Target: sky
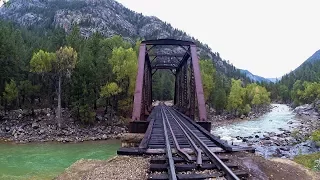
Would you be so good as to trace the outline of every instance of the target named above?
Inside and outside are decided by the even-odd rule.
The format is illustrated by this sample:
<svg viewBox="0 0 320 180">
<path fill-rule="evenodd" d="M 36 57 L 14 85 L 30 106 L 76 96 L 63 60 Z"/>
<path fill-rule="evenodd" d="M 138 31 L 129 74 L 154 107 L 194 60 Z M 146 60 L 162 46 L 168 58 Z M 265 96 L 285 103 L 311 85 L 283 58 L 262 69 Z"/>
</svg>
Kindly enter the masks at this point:
<svg viewBox="0 0 320 180">
<path fill-rule="evenodd" d="M 215 52 L 219 52 L 222 58 L 228 60 L 237 68 L 246 69 L 254 74 L 269 78 L 279 77 L 293 70 L 320 48 L 320 24 L 319 20 L 320 14 L 320 1 L 314 0 L 259 0 L 195 0 L 116 0 L 130 9 L 148 16 L 155 16 L 164 21 L 168 22 L 174 27 L 182 30 L 206 44 Z"/>
</svg>

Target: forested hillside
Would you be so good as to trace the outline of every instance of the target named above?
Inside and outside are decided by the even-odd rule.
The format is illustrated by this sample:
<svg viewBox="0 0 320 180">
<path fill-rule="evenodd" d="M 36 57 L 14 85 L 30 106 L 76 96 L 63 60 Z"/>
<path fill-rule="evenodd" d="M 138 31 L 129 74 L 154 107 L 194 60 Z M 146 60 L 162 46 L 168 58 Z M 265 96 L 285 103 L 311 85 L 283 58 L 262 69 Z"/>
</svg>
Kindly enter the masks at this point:
<svg viewBox="0 0 320 180">
<path fill-rule="evenodd" d="M 45 35 L 45 36 L 21 29 L 16 29 L 13 25 L 1 22 L 0 27 L 0 42 L 1 46 L 0 59 L 0 70 L 1 74 L 0 79 L 1 105 L 6 110 L 18 108 L 33 108 L 46 107 L 55 108 L 60 95 L 62 107 L 67 107 L 73 110 L 73 115 L 84 122 L 88 122 L 94 120 L 94 109 L 101 107 L 107 107 L 106 110 L 112 114 L 116 113 L 124 115 L 130 113 L 136 72 L 137 68 L 137 45 L 126 42 L 121 37 L 117 36 L 110 38 L 105 38 L 98 34 L 95 34 L 88 39 L 84 39 L 80 34 L 79 29 L 75 28 L 67 37 L 62 29 L 57 29 Z M 61 91 L 58 90 L 61 83 Z"/>
<path fill-rule="evenodd" d="M 0 70 L 1 74 L 0 79 L 1 107 L 6 110 L 21 108 L 33 109 L 46 107 L 55 108 L 61 98 L 61 106 L 72 110 L 73 116 L 86 123 L 94 120 L 96 110 L 102 108 L 112 116 L 117 115 L 130 116 L 137 66 L 137 48 L 139 41 L 133 44 L 118 36 L 106 38 L 97 32 L 87 39 L 81 36 L 79 28 L 75 27 L 69 34 L 58 28 L 44 34 L 17 27 L 11 23 L 0 22 L 0 42 L 2 46 L 0 54 Z M 200 61 L 206 99 L 207 103 L 222 112 L 227 107 L 227 103 L 232 101 L 228 96 L 233 90 L 231 79 L 217 71 L 211 59 Z M 168 100 L 173 99 L 174 76 L 168 71 L 159 72 L 153 76 L 153 95 L 155 100 Z M 245 97 L 241 95 L 239 104 L 230 106 L 229 110 L 242 112 L 245 106 L 248 110 L 247 104 L 252 106 L 251 100 L 241 103 Z"/>
<path fill-rule="evenodd" d="M 317 51 L 301 65 L 293 71 L 283 76 L 279 82 L 275 84 L 265 84 L 266 88 L 271 91 L 271 99 L 287 103 L 291 103 L 296 106 L 307 103 L 311 103 L 320 98 L 320 51 Z"/>
</svg>

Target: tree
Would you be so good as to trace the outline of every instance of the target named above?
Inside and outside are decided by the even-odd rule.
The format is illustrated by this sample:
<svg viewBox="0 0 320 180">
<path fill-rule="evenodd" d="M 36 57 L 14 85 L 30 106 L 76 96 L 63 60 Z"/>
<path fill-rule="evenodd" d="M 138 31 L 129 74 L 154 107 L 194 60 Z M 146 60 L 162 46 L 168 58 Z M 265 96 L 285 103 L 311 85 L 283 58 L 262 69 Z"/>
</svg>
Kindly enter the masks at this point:
<svg viewBox="0 0 320 180">
<path fill-rule="evenodd" d="M 28 98 L 30 98 L 31 103 L 33 103 L 33 99 L 35 95 L 39 92 L 40 88 L 40 86 L 38 85 L 32 85 L 32 84 L 29 80 L 25 80 L 20 82 L 18 87 L 19 91 L 19 95 L 22 99 L 21 101 L 23 102 L 19 103 L 20 106 L 25 103 L 25 99 Z"/>
<path fill-rule="evenodd" d="M 73 48 L 69 47 L 61 47 L 56 53 L 57 60 L 56 67 L 56 72 L 58 76 L 58 112 L 57 110 L 58 118 L 58 126 L 61 127 L 61 80 L 62 82 L 61 78 L 65 75 L 70 78 L 71 76 L 72 70 L 74 69 L 77 62 L 77 53 Z"/>
<path fill-rule="evenodd" d="M 243 97 L 245 93 L 244 87 L 243 89 L 241 86 L 241 80 L 238 80 L 232 79 L 231 88 L 230 95 L 229 93 L 227 104 L 227 109 L 230 111 L 236 111 L 236 112 L 243 108 Z"/>
<path fill-rule="evenodd" d="M 294 83 L 293 88 L 291 92 L 291 99 L 292 99 L 295 106 L 296 106 L 300 105 L 301 101 L 301 96 L 302 92 L 304 89 L 303 82 L 300 80 L 298 80 Z"/>
<path fill-rule="evenodd" d="M 301 94 L 301 98 L 303 103 L 311 103 L 317 99 L 319 99 L 320 97 L 320 83 L 314 82 L 313 83 L 309 82 L 305 82 L 303 83 L 304 89 L 305 90 L 300 93 Z"/>
<path fill-rule="evenodd" d="M 122 90 L 115 82 L 111 82 L 111 83 L 104 85 L 106 86 L 101 87 L 101 89 L 100 96 L 106 99 L 106 108 L 109 104 L 112 108 L 112 104 L 114 104 L 109 102 L 112 100 L 117 101 L 116 95 L 117 96 L 120 92 L 121 94 Z M 110 117 L 111 115 L 110 119 L 112 119 L 113 113 L 114 112 L 110 112 Z"/>
<path fill-rule="evenodd" d="M 290 95 L 288 87 L 285 85 L 280 85 L 279 88 L 279 94 L 281 98 L 282 101 L 284 102 L 288 102 L 290 99 Z"/>
<path fill-rule="evenodd" d="M 11 80 L 10 83 L 5 83 L 5 89 L 3 93 L 3 96 L 7 103 L 11 104 L 15 100 L 17 100 L 18 94 L 18 89 L 14 80 Z"/>
<path fill-rule="evenodd" d="M 132 48 L 126 49 L 125 49 L 121 47 L 113 49 L 111 58 L 108 63 L 112 66 L 112 72 L 114 75 L 114 80 L 115 82 L 123 92 L 123 98 L 119 102 L 121 108 L 120 111 L 127 112 L 128 112 L 132 103 L 132 99 L 134 92 L 135 83 L 137 71 L 137 57 L 136 53 Z M 113 106 L 115 111 L 118 112 L 118 101 L 115 101 L 116 104 Z"/>
<path fill-rule="evenodd" d="M 214 107 L 217 111 L 219 114 L 224 110 L 227 103 L 227 98 L 225 90 L 221 88 L 220 88 L 216 90 L 214 94 Z"/>
<path fill-rule="evenodd" d="M 58 126 L 61 127 L 61 84 L 62 78 L 63 76 L 70 77 L 73 69 L 74 69 L 77 61 L 77 53 L 73 48 L 69 47 L 62 47 L 55 53 L 49 53 L 42 50 L 34 54 L 30 62 L 31 71 L 44 74 L 45 73 L 49 74 L 48 73 L 54 77 L 54 79 L 58 79 L 58 85 L 57 89 L 58 103 L 57 112 Z"/>
<path fill-rule="evenodd" d="M 212 60 L 200 60 L 199 62 L 200 66 L 201 76 L 203 86 L 204 96 L 206 103 L 208 103 L 209 98 L 212 94 L 214 89 L 214 86 L 215 82 L 214 81 L 215 69 L 213 65 Z"/>
<path fill-rule="evenodd" d="M 267 91 L 265 87 L 257 86 L 256 86 L 254 90 L 254 94 L 251 104 L 255 106 L 259 106 L 269 104 L 270 102 L 270 97 L 269 99 L 270 93 L 268 92 Z"/>
</svg>

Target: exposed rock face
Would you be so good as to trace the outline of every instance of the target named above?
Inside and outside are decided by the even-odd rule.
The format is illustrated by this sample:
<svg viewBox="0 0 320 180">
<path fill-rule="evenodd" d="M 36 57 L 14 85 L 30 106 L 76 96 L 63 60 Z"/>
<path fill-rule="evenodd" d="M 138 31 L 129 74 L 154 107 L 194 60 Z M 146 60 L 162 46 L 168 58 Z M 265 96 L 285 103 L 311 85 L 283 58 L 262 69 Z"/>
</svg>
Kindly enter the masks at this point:
<svg viewBox="0 0 320 180">
<path fill-rule="evenodd" d="M 120 35 L 129 41 L 134 42 L 139 38 L 146 39 L 151 39 L 172 38 L 182 40 L 191 40 L 197 42 L 199 56 L 213 59 L 218 70 L 225 73 L 229 70 L 231 71 L 235 71 L 233 67 L 225 61 L 220 58 L 218 54 L 213 53 L 209 47 L 201 43 L 184 32 L 174 28 L 169 24 L 153 16 L 144 16 L 128 9 L 119 3 L 113 0 L 11 0 L 9 5 L 0 7 L 0 19 L 3 19 L 15 22 L 23 26 L 44 28 L 61 27 L 67 32 L 69 32 L 74 24 L 79 25 L 82 36 L 88 37 L 95 32 L 98 32 L 108 37 L 116 34 Z"/>
</svg>

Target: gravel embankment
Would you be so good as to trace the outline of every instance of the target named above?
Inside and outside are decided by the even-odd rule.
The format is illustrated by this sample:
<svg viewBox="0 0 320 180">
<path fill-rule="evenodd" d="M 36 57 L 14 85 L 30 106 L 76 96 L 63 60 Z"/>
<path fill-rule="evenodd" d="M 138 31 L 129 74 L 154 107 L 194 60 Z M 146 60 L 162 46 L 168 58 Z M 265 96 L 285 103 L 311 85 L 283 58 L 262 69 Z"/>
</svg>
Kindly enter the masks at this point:
<svg viewBox="0 0 320 180">
<path fill-rule="evenodd" d="M 78 161 L 68 168 L 60 175 L 54 179 L 59 180 L 80 180 L 78 179 L 87 180 L 142 180 L 147 179 L 147 172 L 149 168 L 149 163 L 150 159 L 144 157 L 122 156 L 117 156 L 109 160 L 82 160 L 84 159 Z"/>
</svg>

